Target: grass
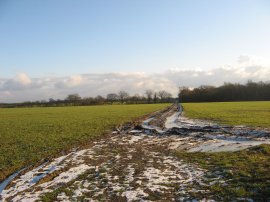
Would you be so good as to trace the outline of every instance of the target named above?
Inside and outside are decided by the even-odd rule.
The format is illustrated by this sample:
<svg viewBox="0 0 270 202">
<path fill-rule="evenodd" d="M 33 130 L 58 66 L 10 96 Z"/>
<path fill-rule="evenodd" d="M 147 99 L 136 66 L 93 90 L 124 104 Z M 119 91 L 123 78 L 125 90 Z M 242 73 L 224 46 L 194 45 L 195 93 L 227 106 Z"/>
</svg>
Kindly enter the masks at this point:
<svg viewBox="0 0 270 202">
<path fill-rule="evenodd" d="M 234 125 L 243 125 L 259 127 L 270 127 L 270 101 L 256 101 L 252 102 L 228 102 L 206 103 L 183 103 L 185 114 L 186 116 L 192 118 L 210 120 L 218 122 L 223 124 Z"/>
<path fill-rule="evenodd" d="M 179 158 L 191 163 L 195 163 L 213 173 L 220 173 L 226 181 L 226 185 L 220 184 L 222 183 L 214 184 L 210 187 L 210 191 L 217 201 L 230 201 L 235 198 L 236 202 L 240 198 L 251 198 L 257 201 L 270 201 L 270 146 L 266 144 L 235 152 L 203 153 L 202 152 L 188 153 L 181 151 L 176 152 L 176 154 Z M 270 104 L 269 100 L 264 102 L 229 102 L 207 103 L 183 103 L 185 115 L 191 118 L 209 120 L 224 124 L 233 125 L 245 125 L 255 127 L 270 127 Z"/>
<path fill-rule="evenodd" d="M 47 158 L 53 155 L 57 155 L 61 151 L 70 149 L 90 141 L 98 137 L 112 129 L 117 125 L 131 120 L 135 118 L 166 107 L 168 104 L 147 104 L 143 105 L 117 105 L 77 107 L 63 107 L 41 108 L 22 108 L 0 109 L 0 182 L 7 177 L 7 176 L 25 166 L 37 163 L 42 159 Z"/>
<path fill-rule="evenodd" d="M 212 195 L 214 195 L 216 200 L 228 201 L 232 201 L 232 199 L 243 198 L 251 198 L 255 201 L 270 201 L 270 145 L 260 145 L 252 148 L 236 152 L 203 153 L 199 152 L 193 153 L 188 153 L 179 151 L 175 154 L 180 158 L 191 163 L 195 163 L 199 164 L 203 168 L 207 169 L 213 173 L 219 172 L 223 176 L 226 181 L 226 185 L 218 184 L 212 185 L 210 188 Z"/>
</svg>

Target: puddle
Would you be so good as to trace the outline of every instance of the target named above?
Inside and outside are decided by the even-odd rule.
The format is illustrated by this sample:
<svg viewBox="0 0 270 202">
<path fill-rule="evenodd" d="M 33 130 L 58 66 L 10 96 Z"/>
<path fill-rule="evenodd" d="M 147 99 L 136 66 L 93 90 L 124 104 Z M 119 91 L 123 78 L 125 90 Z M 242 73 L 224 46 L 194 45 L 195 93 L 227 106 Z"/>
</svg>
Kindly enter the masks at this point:
<svg viewBox="0 0 270 202">
<path fill-rule="evenodd" d="M 0 197 L 1 195 L 1 194 L 3 191 L 12 180 L 16 177 L 22 172 L 28 168 L 24 168 L 20 170 L 11 175 L 5 180 L 1 183 L 0 184 Z M 1 200 L 1 196 L 0 198 Z"/>
</svg>

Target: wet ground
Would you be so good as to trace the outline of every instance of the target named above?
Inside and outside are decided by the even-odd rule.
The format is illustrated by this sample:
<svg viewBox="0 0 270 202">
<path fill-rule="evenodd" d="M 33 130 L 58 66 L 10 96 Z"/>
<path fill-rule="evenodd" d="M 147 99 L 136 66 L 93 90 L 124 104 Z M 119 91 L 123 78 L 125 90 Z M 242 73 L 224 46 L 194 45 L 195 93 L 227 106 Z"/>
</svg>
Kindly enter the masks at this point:
<svg viewBox="0 0 270 202">
<path fill-rule="evenodd" d="M 176 112 L 176 106 L 143 121 L 140 124 L 125 126 L 96 142 L 92 142 L 87 148 L 74 150 L 68 154 L 45 163 L 34 169 L 26 169 L 8 179 L 2 185 L 1 196 L 3 201 L 30 201 L 50 199 L 56 201 L 182 201 L 189 201 L 197 199 L 203 201 L 210 201 L 214 198 L 209 192 L 208 187 L 216 183 L 226 184 L 221 175 L 208 172 L 193 164 L 189 164 L 177 158 L 173 154 L 175 150 L 182 150 L 188 152 L 200 151 L 205 152 L 234 151 L 265 143 L 270 143 L 270 134 L 268 130 L 256 129 L 241 127 L 234 127 L 222 126 L 204 121 L 192 120 L 181 116 L 181 110 Z"/>
</svg>

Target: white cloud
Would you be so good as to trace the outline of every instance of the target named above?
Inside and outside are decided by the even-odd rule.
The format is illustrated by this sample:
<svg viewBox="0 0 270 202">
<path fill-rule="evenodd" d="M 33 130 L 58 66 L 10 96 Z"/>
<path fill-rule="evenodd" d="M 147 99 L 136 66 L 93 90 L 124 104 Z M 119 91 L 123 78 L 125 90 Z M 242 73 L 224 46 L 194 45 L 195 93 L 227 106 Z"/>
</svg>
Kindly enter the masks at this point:
<svg viewBox="0 0 270 202">
<path fill-rule="evenodd" d="M 18 75 L 17 73 L 16 79 L 15 77 L 14 81 L 17 82 L 22 85 L 28 85 L 32 83 L 31 79 L 24 73 L 19 73 Z"/>
<path fill-rule="evenodd" d="M 262 66 L 266 65 L 266 61 L 263 58 L 251 55 L 240 55 L 238 58 L 238 62 L 239 66 L 251 66 L 262 65 Z"/>
<path fill-rule="evenodd" d="M 144 93 L 146 89 L 161 90 L 167 90 L 176 96 L 177 92 L 178 86 L 187 86 L 193 88 L 202 85 L 221 85 L 225 82 L 233 82 L 244 83 L 250 79 L 254 81 L 269 81 L 270 75 L 270 66 L 253 56 L 240 56 L 238 60 L 238 64 L 233 67 L 231 66 L 225 66 L 208 70 L 198 69 L 186 69 L 176 68 L 167 70 L 163 74 L 159 73 L 153 74 L 147 74 L 143 72 L 125 73 L 121 72 L 117 73 L 97 74 L 88 74 L 74 75 L 67 77 L 53 77 L 29 78 L 25 73 L 21 73 L 12 79 L 0 79 L 0 102 L 12 102 L 47 99 L 51 97 L 63 99 L 70 93 L 79 93 L 82 97 L 101 95 L 105 96 L 106 94 L 116 92 L 123 90 L 127 91 L 131 94 L 136 93 Z"/>
</svg>

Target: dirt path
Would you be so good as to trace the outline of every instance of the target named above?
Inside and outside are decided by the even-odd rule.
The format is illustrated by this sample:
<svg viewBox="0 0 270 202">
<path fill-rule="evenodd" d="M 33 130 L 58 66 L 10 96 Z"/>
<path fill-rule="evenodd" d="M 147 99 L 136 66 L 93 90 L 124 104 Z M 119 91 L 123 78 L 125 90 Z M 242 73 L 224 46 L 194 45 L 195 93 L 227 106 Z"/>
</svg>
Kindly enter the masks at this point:
<svg viewBox="0 0 270 202">
<path fill-rule="evenodd" d="M 3 201 L 33 201 L 43 199 L 58 201 L 152 201 L 185 201 L 197 198 L 204 201 L 211 200 L 212 196 L 208 192 L 208 187 L 215 183 L 226 183 L 220 175 L 211 174 L 195 165 L 188 164 L 174 156 L 172 151 L 179 149 L 189 152 L 196 151 L 222 151 L 242 149 L 268 141 L 269 131 L 260 131 L 243 128 L 221 127 L 211 123 L 190 120 L 180 116 L 181 112 L 175 112 L 175 107 L 169 110 L 143 121 L 141 125 L 125 127 L 103 139 L 93 143 L 86 149 L 75 151 L 45 163 L 38 167 L 14 178 L 0 195 Z"/>
</svg>

